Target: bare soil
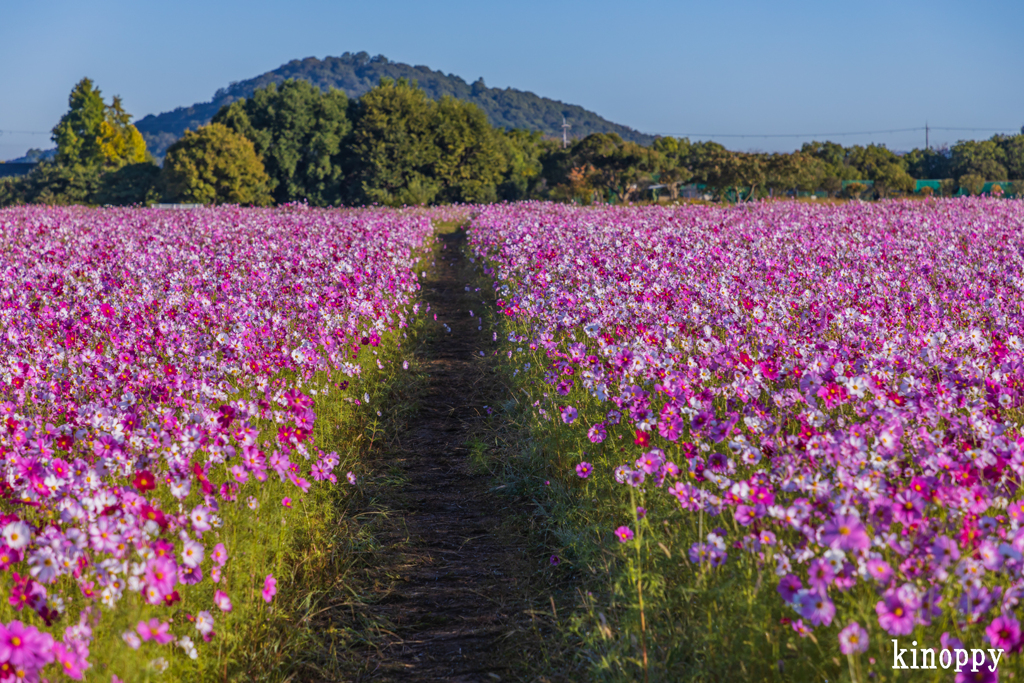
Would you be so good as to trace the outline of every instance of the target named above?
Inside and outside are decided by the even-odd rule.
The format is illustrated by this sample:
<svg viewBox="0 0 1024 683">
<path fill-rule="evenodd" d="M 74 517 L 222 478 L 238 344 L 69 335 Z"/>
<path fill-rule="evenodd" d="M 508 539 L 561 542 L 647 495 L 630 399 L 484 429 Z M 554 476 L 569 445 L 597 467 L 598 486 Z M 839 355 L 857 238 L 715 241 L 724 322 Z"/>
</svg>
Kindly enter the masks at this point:
<svg viewBox="0 0 1024 683">
<path fill-rule="evenodd" d="M 480 318 L 469 316 L 470 309 L 480 309 L 480 294 L 473 291 L 470 267 L 459 248 L 465 236 L 461 231 L 439 237 L 446 245 L 423 284 L 422 301 L 430 305 L 429 319 L 437 315 L 436 329 L 422 341 L 415 370 L 423 374 L 417 409 L 375 465 L 390 472 L 392 484 L 377 491 L 390 510 L 391 524 L 379 533 L 381 565 L 371 570 L 375 598 L 368 607 L 372 621 L 383 625 L 381 642 L 369 654 L 361 680 L 386 681 L 442 681 L 465 682 L 510 680 L 518 640 L 530 637 L 530 619 L 521 600 L 527 535 L 508 528 L 514 502 L 497 491 L 491 475 L 470 463 L 470 441 L 476 425 L 484 419 L 484 404 L 496 399 L 496 383 L 479 351 L 494 348 L 489 329 L 479 330 Z"/>
</svg>

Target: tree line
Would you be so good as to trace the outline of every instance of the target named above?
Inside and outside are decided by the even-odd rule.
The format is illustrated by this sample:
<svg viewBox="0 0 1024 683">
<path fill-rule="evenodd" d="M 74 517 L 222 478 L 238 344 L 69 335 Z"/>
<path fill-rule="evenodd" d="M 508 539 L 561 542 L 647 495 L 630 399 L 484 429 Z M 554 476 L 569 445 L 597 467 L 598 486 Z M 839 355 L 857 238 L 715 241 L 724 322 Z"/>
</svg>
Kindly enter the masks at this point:
<svg viewBox="0 0 1024 683">
<path fill-rule="evenodd" d="M 831 196 L 888 197 L 915 192 L 915 178 L 939 179 L 938 193 L 980 192 L 987 181 L 1014 180 L 1014 195 L 1024 195 L 1024 134 L 961 142 L 948 149 L 918 149 L 901 156 L 881 145 L 844 147 L 832 142 L 813 142 L 790 154 L 735 153 L 716 143 L 661 136 L 648 146 L 624 140 L 614 133 L 588 135 L 567 147 L 538 133 L 494 127 L 477 105 L 448 96 L 433 100 L 412 81 L 385 79 L 356 100 L 337 89 L 322 90 L 301 79 L 271 84 L 221 108 L 209 124 L 188 132 L 168 149 L 161 168 L 155 162 L 117 96 L 108 105 L 89 78 L 78 83 L 70 95 L 68 111 L 52 131 L 58 149 L 55 159 L 41 163 L 27 176 L 0 179 L 0 206 L 27 203 L 124 205 L 169 202 L 263 205 L 305 202 L 315 206 L 480 203 L 537 198 L 585 203 L 646 201 L 660 194 L 674 200 L 688 183 L 718 199 L 734 201 L 821 191 Z"/>
</svg>

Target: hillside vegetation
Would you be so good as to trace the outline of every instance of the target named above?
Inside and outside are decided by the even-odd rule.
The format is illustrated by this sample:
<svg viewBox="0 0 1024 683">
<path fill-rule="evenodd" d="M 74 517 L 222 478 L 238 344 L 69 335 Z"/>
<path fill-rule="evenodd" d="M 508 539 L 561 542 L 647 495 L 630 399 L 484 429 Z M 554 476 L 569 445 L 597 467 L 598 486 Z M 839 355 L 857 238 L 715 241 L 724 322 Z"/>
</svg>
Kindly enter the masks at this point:
<svg viewBox="0 0 1024 683">
<path fill-rule="evenodd" d="M 187 130 L 194 130 L 210 121 L 220 108 L 242 98 L 250 98 L 256 90 L 291 79 L 304 80 L 324 90 L 334 88 L 344 91 L 351 99 L 357 99 L 377 85 L 382 78 L 414 80 L 430 99 L 439 100 L 446 95 L 479 105 L 492 125 L 500 128 L 538 131 L 545 135 L 561 135 L 563 116 L 572 126 L 571 133 L 578 139 L 593 133 L 615 133 L 627 141 L 649 144 L 655 137 L 609 121 L 582 107 L 539 96 L 533 93 L 510 88 L 501 89 L 487 87 L 482 78 L 471 84 L 453 74 L 446 75 L 422 65 L 417 66 L 391 61 L 381 55 L 370 57 L 366 52 L 346 53 L 339 57 L 311 58 L 291 61 L 276 69 L 218 90 L 211 101 L 178 108 L 172 111 L 144 117 L 136 123 L 151 153 L 159 158 Z"/>
</svg>

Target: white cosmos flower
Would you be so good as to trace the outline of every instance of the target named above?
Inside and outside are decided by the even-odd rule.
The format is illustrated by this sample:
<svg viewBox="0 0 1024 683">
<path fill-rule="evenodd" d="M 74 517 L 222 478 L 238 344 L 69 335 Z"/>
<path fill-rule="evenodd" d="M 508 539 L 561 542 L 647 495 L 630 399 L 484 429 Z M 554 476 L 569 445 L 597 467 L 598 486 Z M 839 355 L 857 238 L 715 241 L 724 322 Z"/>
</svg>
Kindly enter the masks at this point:
<svg viewBox="0 0 1024 683">
<path fill-rule="evenodd" d="M 19 520 L 8 524 L 4 527 L 3 534 L 6 544 L 11 548 L 15 550 L 19 550 L 29 544 L 32 538 L 32 532 L 30 527 L 24 522 Z"/>
</svg>

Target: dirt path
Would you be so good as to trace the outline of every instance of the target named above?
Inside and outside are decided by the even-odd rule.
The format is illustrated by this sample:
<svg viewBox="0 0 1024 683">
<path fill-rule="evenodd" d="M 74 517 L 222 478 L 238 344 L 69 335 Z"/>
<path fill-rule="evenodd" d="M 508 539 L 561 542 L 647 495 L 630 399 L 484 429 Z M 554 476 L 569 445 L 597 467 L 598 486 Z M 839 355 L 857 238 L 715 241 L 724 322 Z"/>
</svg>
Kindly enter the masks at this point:
<svg viewBox="0 0 1024 683">
<path fill-rule="evenodd" d="M 372 655 L 364 681 L 508 681 L 507 636 L 522 629 L 523 607 L 516 605 L 517 588 L 514 568 L 523 558 L 501 526 L 507 501 L 492 490 L 492 478 L 471 468 L 467 440 L 495 387 L 478 353 L 491 345 L 489 330 L 477 330 L 481 318 L 468 315 L 471 309 L 480 307 L 480 296 L 468 291 L 468 266 L 459 250 L 462 231 L 440 237 L 447 246 L 423 285 L 423 301 L 430 304 L 430 318 L 437 313 L 437 333 L 429 335 L 419 352 L 419 370 L 427 374 L 418 408 L 381 464 L 405 483 L 389 495 L 394 528 L 382 535 L 384 565 L 377 570 L 377 589 L 385 595 L 370 608 L 375 618 L 391 626 L 383 647 Z"/>
</svg>

